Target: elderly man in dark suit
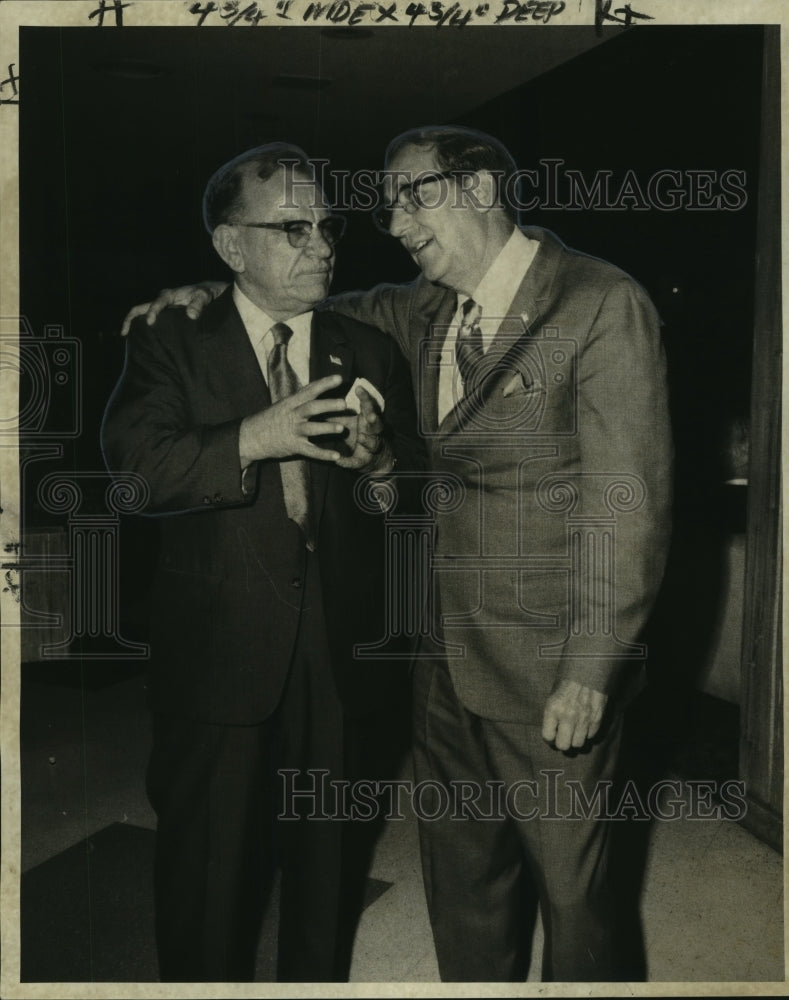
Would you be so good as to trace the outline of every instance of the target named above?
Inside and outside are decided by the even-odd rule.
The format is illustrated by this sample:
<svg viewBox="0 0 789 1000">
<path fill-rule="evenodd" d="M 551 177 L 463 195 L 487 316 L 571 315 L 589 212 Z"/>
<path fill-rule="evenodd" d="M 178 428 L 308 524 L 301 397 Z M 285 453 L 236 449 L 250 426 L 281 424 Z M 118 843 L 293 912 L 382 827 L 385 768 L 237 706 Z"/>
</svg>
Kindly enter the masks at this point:
<svg viewBox="0 0 789 1000">
<path fill-rule="evenodd" d="M 427 438 L 432 468 L 457 494 L 439 520 L 434 562 L 438 615 L 419 649 L 415 668 L 414 753 L 416 778 L 438 788 L 463 786 L 472 795 L 461 810 L 427 809 L 420 830 L 425 887 L 442 979 L 464 981 L 520 980 L 526 975 L 530 952 L 527 888 L 537 889 L 545 930 L 544 979 L 598 981 L 627 977 L 609 873 L 612 804 L 602 798 L 614 780 L 619 755 L 622 708 L 641 684 L 645 649 L 637 642 L 661 582 L 669 536 L 672 452 L 664 361 L 657 314 L 644 291 L 631 277 L 607 263 L 568 249 L 547 230 L 519 227 L 509 196 L 516 167 L 508 151 L 491 136 L 461 127 L 429 127 L 393 139 L 387 152 L 385 194 L 378 225 L 401 242 L 423 273 L 410 285 L 385 285 L 332 300 L 336 311 L 370 322 L 394 337 L 411 366 L 422 432 Z M 151 312 L 177 302 L 195 313 L 208 293 L 191 287 L 159 298 Z"/>
<path fill-rule="evenodd" d="M 327 294 L 344 219 L 329 213 L 303 151 L 277 142 L 252 150 L 219 169 L 205 189 L 204 216 L 216 249 L 235 274 L 234 286 L 208 307 L 196 327 L 179 313 L 165 314 L 153 328 L 138 322 L 129 339 L 125 368 L 106 411 L 101 440 L 109 469 L 141 474 L 150 491 L 147 513 L 161 515 L 162 546 L 154 592 L 152 699 L 155 739 L 148 776 L 149 795 L 157 814 L 156 912 L 160 973 L 166 981 L 252 980 L 261 913 L 276 862 L 282 866 L 278 979 L 324 982 L 348 977 L 345 905 L 354 895 L 344 877 L 353 865 L 347 825 L 321 780 L 365 778 L 375 747 L 368 742 L 405 677 L 403 667 L 355 659 L 353 645 L 381 635 L 385 608 L 383 515 L 358 502 L 354 494 L 361 473 L 390 474 L 396 461 L 407 467 L 420 464 L 413 397 L 407 368 L 391 339 L 353 319 L 313 309 Z M 290 776 L 291 799 L 278 803 L 283 768 Z"/>
</svg>

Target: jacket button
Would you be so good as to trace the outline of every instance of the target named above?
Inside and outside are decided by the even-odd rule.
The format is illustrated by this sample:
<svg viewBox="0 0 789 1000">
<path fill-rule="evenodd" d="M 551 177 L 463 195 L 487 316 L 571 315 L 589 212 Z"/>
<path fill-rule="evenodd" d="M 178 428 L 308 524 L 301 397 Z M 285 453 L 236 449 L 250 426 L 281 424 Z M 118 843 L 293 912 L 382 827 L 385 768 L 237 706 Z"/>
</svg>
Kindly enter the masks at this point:
<svg viewBox="0 0 789 1000">
<path fill-rule="evenodd" d="M 302 586 L 302 579 L 298 577 L 294 577 L 291 582 L 292 587 L 299 590 Z"/>
</svg>

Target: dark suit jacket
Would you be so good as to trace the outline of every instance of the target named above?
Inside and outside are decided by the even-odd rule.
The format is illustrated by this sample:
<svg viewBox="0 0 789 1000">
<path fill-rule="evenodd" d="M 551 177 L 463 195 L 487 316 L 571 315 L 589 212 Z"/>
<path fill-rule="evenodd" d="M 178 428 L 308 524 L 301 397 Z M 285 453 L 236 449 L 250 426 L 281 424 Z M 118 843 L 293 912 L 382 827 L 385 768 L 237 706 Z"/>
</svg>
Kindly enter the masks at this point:
<svg viewBox="0 0 789 1000">
<path fill-rule="evenodd" d="M 619 268 L 569 249 L 547 230 L 526 227 L 523 233 L 541 244 L 520 288 L 514 288 L 510 319 L 502 323 L 486 358 L 492 367 L 475 401 L 458 404 L 439 425 L 437 418 L 439 350 L 456 309 L 456 294 L 419 277 L 412 285 L 386 285 L 329 301 L 332 308 L 370 323 L 394 336 L 411 366 L 422 432 L 427 436 L 432 471 L 458 477 L 461 497 L 455 509 L 437 516 L 437 579 L 446 640 L 453 645 L 448 664 L 458 696 L 469 709 L 485 717 L 507 721 L 539 723 L 547 696 L 558 678 L 567 677 L 606 692 L 640 683 L 642 657 L 636 644 L 662 578 L 669 538 L 672 454 L 664 357 L 656 311 L 642 288 Z"/>
<path fill-rule="evenodd" d="M 129 337 L 125 368 L 106 411 L 101 440 L 109 469 L 136 472 L 145 479 L 151 492 L 146 513 L 171 515 L 161 518 L 162 547 L 154 589 L 152 707 L 213 723 L 253 724 L 267 717 L 278 705 L 302 614 L 306 551 L 299 529 L 286 516 L 278 461 L 258 461 L 255 487 L 247 497 L 242 493 L 237 436 L 241 420 L 272 402 L 255 355 L 228 289 L 195 323 L 178 311 L 165 312 L 152 328 L 138 321 Z M 339 690 L 347 712 L 359 714 L 380 703 L 402 665 L 353 660 L 353 643 L 374 642 L 384 636 L 384 516 L 362 510 L 353 499 L 358 474 L 324 462 L 310 461 L 312 502 L 329 647 Z M 341 371 L 345 392 L 356 377 L 366 377 L 385 397 L 384 419 L 399 466 L 418 468 L 423 462 L 415 428 L 415 411 L 408 371 L 394 343 L 379 332 L 346 317 L 314 313 L 310 361 L 312 380 Z"/>
</svg>

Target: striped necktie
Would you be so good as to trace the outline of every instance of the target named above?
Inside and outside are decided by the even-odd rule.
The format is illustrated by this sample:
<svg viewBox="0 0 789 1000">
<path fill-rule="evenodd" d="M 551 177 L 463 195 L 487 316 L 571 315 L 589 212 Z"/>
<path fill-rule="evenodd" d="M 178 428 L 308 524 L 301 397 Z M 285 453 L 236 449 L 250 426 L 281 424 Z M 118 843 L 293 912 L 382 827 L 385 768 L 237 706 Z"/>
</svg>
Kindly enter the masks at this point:
<svg viewBox="0 0 789 1000">
<path fill-rule="evenodd" d="M 298 525 L 304 535 L 307 548 L 314 552 L 315 546 L 309 508 L 309 488 L 310 478 L 308 461 L 302 458 L 288 458 L 279 461 L 285 505 L 288 517 Z M 271 329 L 274 339 L 274 345 L 269 354 L 267 364 L 269 390 L 274 403 L 293 394 L 301 388 L 299 380 L 288 359 L 287 353 L 289 341 L 293 334 L 293 330 L 284 323 L 276 323 Z"/>
<path fill-rule="evenodd" d="M 463 385 L 464 392 L 468 393 L 473 387 L 475 371 L 484 354 L 480 323 L 482 308 L 469 297 L 462 307 L 462 315 L 456 345 L 456 361 Z"/>
</svg>

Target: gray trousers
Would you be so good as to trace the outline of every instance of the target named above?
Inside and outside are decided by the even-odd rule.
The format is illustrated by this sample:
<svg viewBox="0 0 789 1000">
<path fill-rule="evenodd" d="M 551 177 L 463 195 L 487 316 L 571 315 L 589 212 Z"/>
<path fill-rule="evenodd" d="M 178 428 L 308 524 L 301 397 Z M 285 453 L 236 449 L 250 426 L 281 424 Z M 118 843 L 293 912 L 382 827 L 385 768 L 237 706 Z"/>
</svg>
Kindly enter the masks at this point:
<svg viewBox="0 0 789 1000">
<path fill-rule="evenodd" d="M 577 796 L 573 804 L 569 782 L 578 782 L 590 801 L 597 783 L 613 782 L 622 724 L 615 718 L 600 740 L 583 752 L 561 753 L 544 742 L 538 726 L 499 722 L 474 715 L 459 702 L 443 659 L 417 660 L 414 670 L 414 763 L 416 780 L 455 790 L 442 811 L 438 792 L 429 804 L 429 784 L 421 798 L 420 839 L 425 888 L 441 977 L 445 981 L 523 981 L 528 971 L 537 900 L 546 932 L 542 979 L 561 981 L 603 981 L 621 979 L 614 905 L 608 872 L 612 821 L 584 817 Z M 475 806 L 458 807 L 458 798 L 469 797 L 474 782 L 484 789 Z M 458 781 L 467 783 L 465 793 L 458 794 Z M 495 793 L 501 802 L 493 808 Z"/>
</svg>

